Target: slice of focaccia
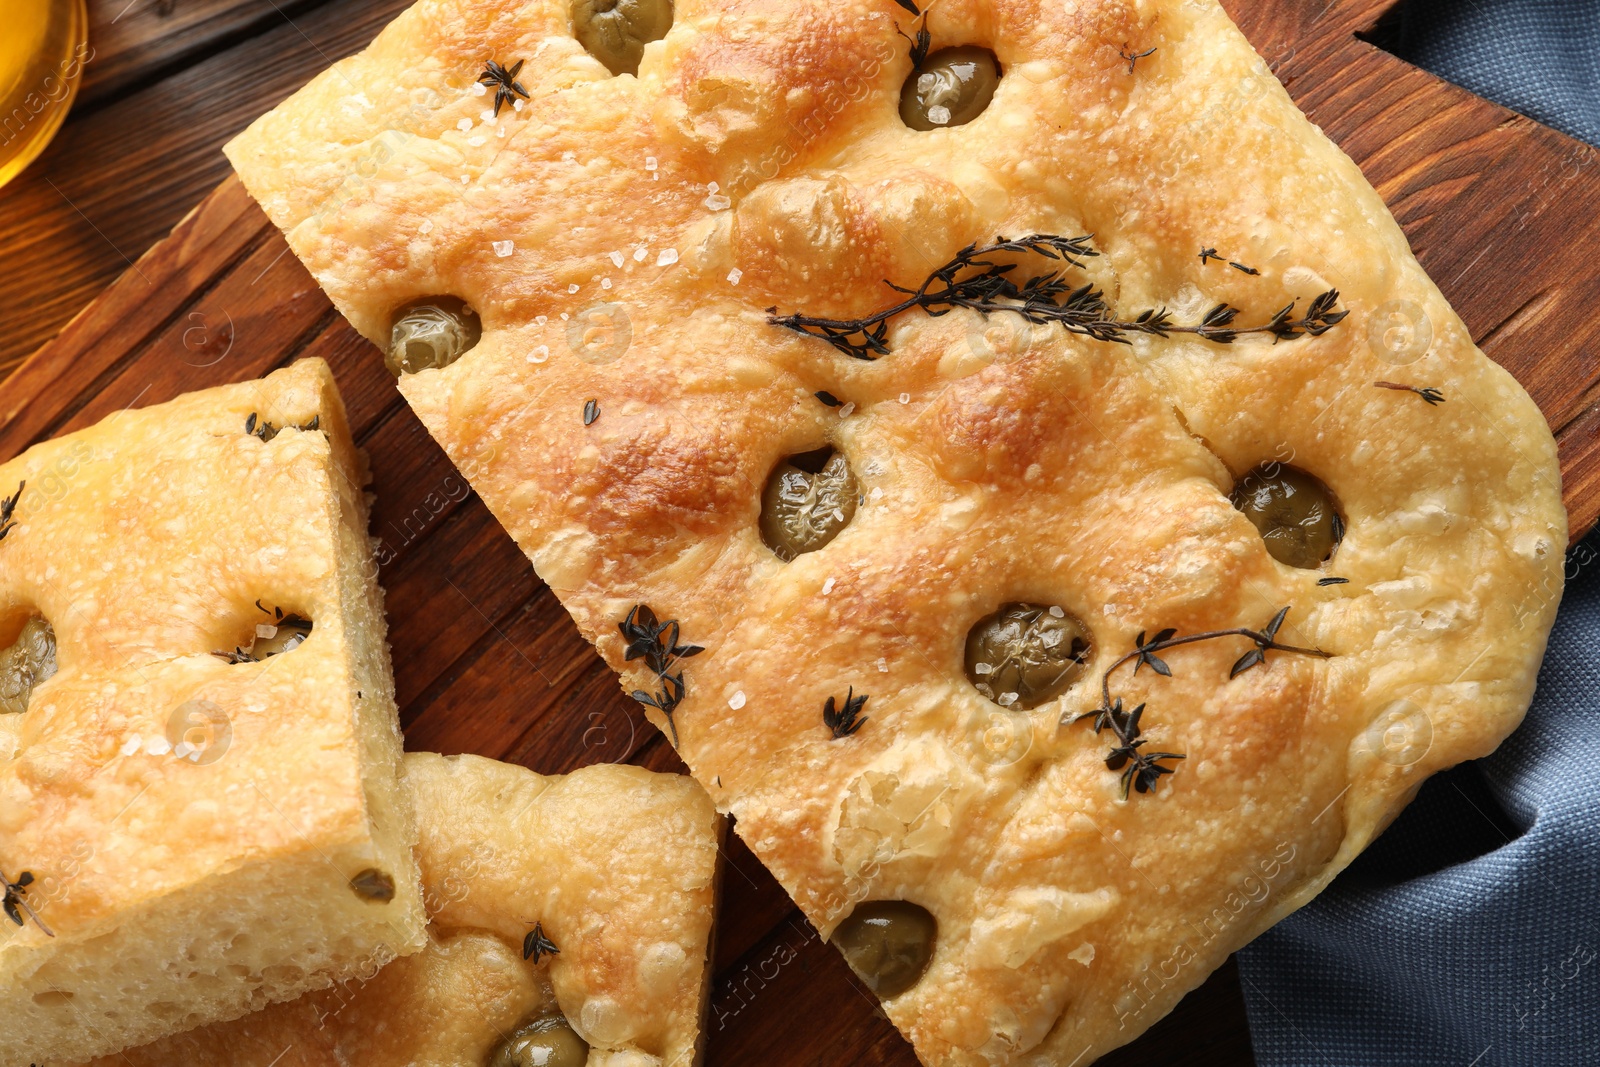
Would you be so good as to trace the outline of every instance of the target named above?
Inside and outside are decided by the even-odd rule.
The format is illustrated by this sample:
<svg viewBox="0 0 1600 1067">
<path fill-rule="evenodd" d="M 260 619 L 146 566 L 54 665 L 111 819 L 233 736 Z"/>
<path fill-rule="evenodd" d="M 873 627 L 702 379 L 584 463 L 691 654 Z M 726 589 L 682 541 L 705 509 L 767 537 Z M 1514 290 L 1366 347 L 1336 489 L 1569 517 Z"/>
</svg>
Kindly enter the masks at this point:
<svg viewBox="0 0 1600 1067">
<path fill-rule="evenodd" d="M 424 0 L 229 146 L 238 172 L 342 311 L 387 352 L 402 392 L 765 863 L 823 933 L 839 943 L 927 1064 L 1082 1063 L 1144 1030 L 1242 943 L 1312 897 L 1370 841 L 1430 773 L 1492 750 L 1524 714 L 1559 593 L 1566 528 L 1553 438 L 1529 396 L 1475 347 L 1358 168 L 1305 119 L 1214 0 L 940 0 L 921 15 L 902 0 L 680 0 L 664 23 L 661 4 Z"/>
<path fill-rule="evenodd" d="M 182 1034 L 96 1062 L 95 1067 L 422 1067 L 692 1067 L 700 1048 L 722 823 L 709 798 L 690 778 L 607 764 L 549 777 L 482 757 L 410 753 L 404 760 L 420 828 L 419 856 L 430 922 L 425 950 L 339 985 L 234 1021 Z"/>
<path fill-rule="evenodd" d="M 362 486 L 364 475 L 330 371 L 321 360 L 305 360 L 258 381 L 192 393 L 34 447 L 0 468 L 8 528 L 0 547 L 0 866 L 8 882 L 0 946 L 0 1065 L 83 1059 L 291 998 L 423 947 L 424 923 L 410 806 L 399 786 L 400 739 Z"/>
</svg>

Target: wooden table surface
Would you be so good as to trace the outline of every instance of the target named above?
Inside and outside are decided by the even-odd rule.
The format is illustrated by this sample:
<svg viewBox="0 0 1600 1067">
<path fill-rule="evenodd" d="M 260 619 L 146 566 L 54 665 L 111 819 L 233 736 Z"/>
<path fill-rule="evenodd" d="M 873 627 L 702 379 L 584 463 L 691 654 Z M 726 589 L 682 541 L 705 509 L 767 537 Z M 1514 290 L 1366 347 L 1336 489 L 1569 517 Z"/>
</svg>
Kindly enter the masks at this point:
<svg viewBox="0 0 1600 1067">
<path fill-rule="evenodd" d="M 162 285 L 170 262 L 137 260 L 229 174 L 220 144 L 334 60 L 360 48 L 410 0 L 90 0 L 92 57 L 75 111 L 46 155 L 0 194 L 0 314 L 0 460 L 32 441 L 124 404 L 120 364 L 77 373 L 70 398 L 50 396 L 54 381 L 67 382 L 71 331 L 9 384 L 3 379 L 125 271 L 121 312 L 130 317 L 141 287 Z M 1593 357 L 1600 327 L 1584 314 L 1600 279 L 1576 266 L 1600 251 L 1600 235 L 1550 242 L 1600 207 L 1598 154 L 1385 55 L 1356 37 L 1381 15 L 1383 0 L 1224 0 L 1307 112 L 1360 162 L 1485 350 L 1519 374 L 1560 433 L 1569 489 L 1600 489 L 1600 372 Z M 552 773 L 599 757 L 682 770 L 671 748 L 645 723 L 480 503 L 458 482 L 426 540 L 450 549 L 404 552 L 382 569 L 396 642 L 397 685 L 410 746 L 469 750 L 458 715 L 470 700 L 494 704 L 501 686 L 487 683 L 481 663 L 520 658 L 537 690 L 538 715 L 484 751 Z M 708 1064 L 915 1064 L 909 1048 L 752 856 L 734 840 L 718 943 Z M 1253 1064 L 1237 972 L 1230 962 L 1142 1039 L 1100 1062 L 1113 1066 L 1232 1067 Z M 363 343 L 326 307 L 284 312 L 284 328 L 299 330 L 293 349 L 330 358 L 353 405 L 373 410 L 364 447 L 409 450 L 422 457 L 412 471 L 448 469 L 435 448 L 371 364 Z M 374 532 L 403 528 L 428 489 L 380 473 Z M 235 263 L 211 271 L 300 272 L 291 257 L 280 263 L 273 235 L 241 239 Z M 413 618 L 444 611 L 474 617 L 470 642 L 440 620 L 436 645 L 418 644 L 417 628 L 396 625 L 397 611 Z M 433 567 L 455 600 L 423 598 L 417 575 Z M 1575 530 L 1588 527 L 1600 505 L 1574 507 Z M 512 584 L 482 579 L 500 572 L 526 575 Z M 187 322 L 169 323 L 189 347 Z M 217 211 L 244 201 L 219 194 Z"/>
</svg>

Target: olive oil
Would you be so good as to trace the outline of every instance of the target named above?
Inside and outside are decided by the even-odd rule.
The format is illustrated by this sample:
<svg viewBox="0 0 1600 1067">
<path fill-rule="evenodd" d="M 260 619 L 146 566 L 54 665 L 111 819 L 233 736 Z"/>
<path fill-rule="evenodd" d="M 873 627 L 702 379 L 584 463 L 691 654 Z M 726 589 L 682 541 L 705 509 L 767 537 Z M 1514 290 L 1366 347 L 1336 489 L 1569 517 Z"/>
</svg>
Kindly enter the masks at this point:
<svg viewBox="0 0 1600 1067">
<path fill-rule="evenodd" d="M 87 20 L 84 0 L 0 0 L 0 107 L 0 187 L 16 175 L 44 149 L 59 128 L 73 101 L 83 67 L 93 56 L 87 42 Z"/>
</svg>

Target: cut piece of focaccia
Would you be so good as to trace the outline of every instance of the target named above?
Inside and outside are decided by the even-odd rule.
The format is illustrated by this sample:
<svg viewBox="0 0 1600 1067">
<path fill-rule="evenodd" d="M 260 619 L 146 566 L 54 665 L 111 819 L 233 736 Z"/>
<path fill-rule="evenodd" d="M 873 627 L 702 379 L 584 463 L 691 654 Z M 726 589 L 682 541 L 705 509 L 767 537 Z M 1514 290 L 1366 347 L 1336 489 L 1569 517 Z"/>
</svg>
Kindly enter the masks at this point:
<svg viewBox="0 0 1600 1067">
<path fill-rule="evenodd" d="M 1082 1063 L 1144 1030 L 1232 951 L 1326 886 L 1433 771 L 1491 751 L 1523 715 L 1559 593 L 1566 532 L 1554 443 L 1540 413 L 1509 375 L 1481 355 L 1356 167 L 1307 122 L 1214 0 L 941 0 L 918 19 L 896 0 L 684 0 L 629 74 L 625 7 L 597 22 L 581 3 L 423 1 L 228 147 L 244 180 L 345 315 L 388 353 L 402 392 L 654 719 L 820 931 L 840 944 L 927 1064 Z"/>
<path fill-rule="evenodd" d="M 155 407 L 117 413 L 95 426 L 34 447 L 0 468 L 9 528 L 0 546 L 0 867 L 10 884 L 0 944 L 0 1065 L 83 1059 L 299 995 L 423 947 L 425 929 L 410 807 L 399 786 L 400 738 L 362 485 L 366 476 L 327 364 L 307 359 L 258 381 L 193 393 Z"/>
<path fill-rule="evenodd" d="M 551 777 L 481 757 L 410 753 L 404 763 L 420 829 L 419 857 L 430 922 L 425 950 L 339 985 L 234 1021 L 178 1035 L 98 1061 L 93 1067 L 516 1067 L 688 1067 L 699 1058 L 722 824 L 707 794 L 689 778 L 605 764 Z"/>
</svg>

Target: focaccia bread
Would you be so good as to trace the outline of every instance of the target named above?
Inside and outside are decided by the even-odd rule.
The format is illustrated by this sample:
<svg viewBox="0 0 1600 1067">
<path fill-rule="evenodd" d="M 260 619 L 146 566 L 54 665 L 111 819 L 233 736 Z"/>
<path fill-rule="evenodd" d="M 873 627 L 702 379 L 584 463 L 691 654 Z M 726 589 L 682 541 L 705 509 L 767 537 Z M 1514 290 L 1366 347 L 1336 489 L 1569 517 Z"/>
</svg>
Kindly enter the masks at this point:
<svg viewBox="0 0 1600 1067">
<path fill-rule="evenodd" d="M 362 486 L 366 476 L 328 366 L 306 359 L 263 379 L 194 393 L 154 407 L 119 412 L 93 427 L 35 446 L 0 468 L 10 506 L 0 554 L 0 869 L 12 884 L 0 933 L 0 1065 L 88 1058 L 289 999 L 423 947 L 425 932 L 411 810 L 399 784 L 400 736 Z"/>
<path fill-rule="evenodd" d="M 699 1056 L 722 822 L 704 791 L 689 778 L 618 765 L 589 766 L 566 776 L 545 776 L 483 757 L 409 753 L 404 762 L 421 832 L 418 850 L 430 922 L 425 950 L 337 986 L 232 1022 L 193 1031 L 96 1062 L 95 1067 L 391 1067 L 691 1067 Z"/>
<path fill-rule="evenodd" d="M 1526 393 L 1477 349 L 1354 164 L 1305 119 L 1214 0 L 940 0 L 920 19 L 895 0 L 682 0 L 664 37 L 641 48 L 635 75 L 580 2 L 422 2 L 228 146 L 240 175 L 341 310 L 388 354 L 404 395 L 724 810 L 820 931 L 840 943 L 927 1064 L 1083 1063 L 1144 1030 L 1236 948 L 1313 896 L 1373 838 L 1431 772 L 1491 751 L 1524 714 L 1560 591 L 1566 530 L 1553 437 Z"/>
</svg>

